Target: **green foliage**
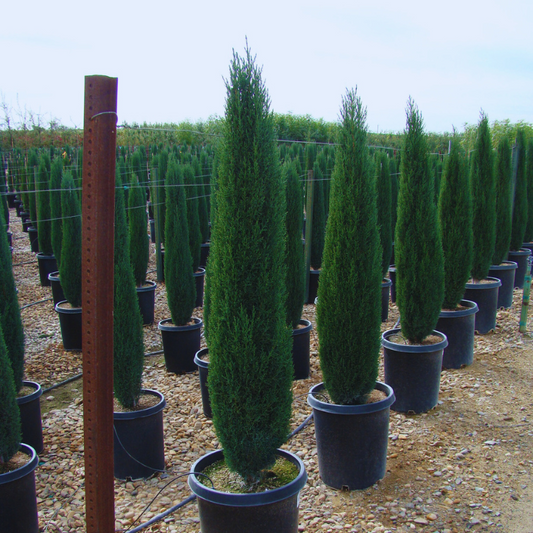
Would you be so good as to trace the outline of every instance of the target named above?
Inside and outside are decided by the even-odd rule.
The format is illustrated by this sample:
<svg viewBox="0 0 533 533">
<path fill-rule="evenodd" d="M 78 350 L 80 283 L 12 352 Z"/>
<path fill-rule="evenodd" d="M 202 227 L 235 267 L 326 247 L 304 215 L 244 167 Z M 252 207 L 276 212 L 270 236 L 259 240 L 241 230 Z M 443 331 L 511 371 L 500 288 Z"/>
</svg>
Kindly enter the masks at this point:
<svg viewBox="0 0 533 533">
<path fill-rule="evenodd" d="M 399 195 L 399 175 L 396 157 L 389 160 L 390 165 L 389 170 L 390 170 L 391 188 L 391 215 L 392 237 L 394 242 L 397 219 L 398 193 Z"/>
<path fill-rule="evenodd" d="M 513 251 L 519 251 L 522 247 L 528 219 L 528 207 L 526 167 L 526 144 L 525 133 L 523 129 L 518 129 L 516 140 L 517 152 L 517 166 L 512 217 L 512 223 L 510 249 Z"/>
<path fill-rule="evenodd" d="M 50 179 L 50 192 L 49 190 L 50 206 L 51 230 L 51 243 L 54 256 L 55 256 L 58 267 L 60 266 L 61 260 L 61 253 L 63 228 L 61 204 L 61 186 L 63 167 L 62 160 L 59 158 L 55 158 L 52 164 Z"/>
<path fill-rule="evenodd" d="M 381 271 L 382 277 L 385 277 L 388 271 L 392 254 L 392 228 L 391 205 L 391 182 L 389 166 L 389 158 L 385 152 L 377 152 L 375 159 L 377 190 L 378 199 L 377 202 L 377 221 L 379 232 L 382 251 L 381 266 Z"/>
<path fill-rule="evenodd" d="M 13 372 L 14 382 L 17 393 L 22 386 L 24 370 L 24 335 L 15 281 L 13 275 L 12 260 L 6 233 L 4 232 L 0 239 L 0 325 L 3 332 L 3 339 L 11 365 Z M 3 221 L 0 214 L 0 226 Z"/>
<path fill-rule="evenodd" d="M 198 208 L 198 195 L 197 188 L 195 184 L 195 175 L 192 165 L 186 164 L 183 169 L 183 182 L 185 186 L 185 190 L 187 202 L 187 216 L 188 222 L 189 244 L 192 261 L 192 268 L 194 273 L 198 270 L 201 256 L 201 246 L 202 238 L 200 230 L 200 226 Z"/>
<path fill-rule="evenodd" d="M 496 165 L 496 236 L 494 252 L 491 263 L 494 265 L 500 265 L 505 259 L 510 248 L 511 236 L 512 207 L 511 196 L 512 177 L 511 174 L 511 151 L 508 139 L 504 136 L 498 146 Z"/>
<path fill-rule="evenodd" d="M 286 219 L 286 260 L 287 270 L 286 274 L 287 296 L 287 323 L 293 330 L 297 327 L 302 314 L 305 297 L 305 261 L 302 243 L 303 215 L 303 197 L 301 184 L 296 169 L 296 163 L 287 160 L 283 165 L 282 174 L 285 185 L 287 210 Z"/>
<path fill-rule="evenodd" d="M 409 99 L 407 110 L 407 122 L 404 148 L 401 161 L 401 171 L 398 204 L 398 214 L 395 239 L 395 254 L 397 273 L 397 304 L 400 311 L 402 333 L 411 343 L 419 343 L 433 331 L 439 316 L 444 295 L 444 259 L 438 226 L 437 207 L 434 201 L 433 181 L 428 173 L 428 154 L 422 116 L 412 99 Z"/>
<path fill-rule="evenodd" d="M 195 156 L 193 159 L 193 166 L 196 186 L 194 187 L 198 212 L 198 224 L 200 235 L 200 242 L 205 244 L 209 239 L 209 226 L 208 209 L 205 192 L 204 182 L 208 182 L 208 175 L 204 175 L 204 170 L 199 159 Z"/>
<path fill-rule="evenodd" d="M 533 241 L 533 137 L 529 139 L 527 147 L 526 174 L 528 205 L 528 221 L 524 238 L 527 243 Z"/>
<path fill-rule="evenodd" d="M 61 186 L 61 206 L 63 218 L 63 237 L 61 249 L 61 259 L 59 268 L 61 285 L 65 296 L 68 301 L 74 308 L 81 307 L 81 209 L 78 196 L 72 176 L 69 170 L 63 174 Z"/>
<path fill-rule="evenodd" d="M 5 224 L 5 230 L 7 231 L 9 227 L 9 208 L 6 195 L 7 191 L 6 182 L 2 179 L 0 179 L 0 200 L 1 204 L 0 209 L 2 211 L 3 217 Z M 0 167 L 3 171 L 3 162 L 0 161 Z"/>
<path fill-rule="evenodd" d="M 289 430 L 292 396 L 291 390 L 293 370 L 290 330 L 286 327 L 284 244 L 285 198 L 275 143 L 273 118 L 269 110 L 269 99 L 258 68 L 248 48 L 244 59 L 234 53 L 227 89 L 225 131 L 220 152 L 216 196 L 216 213 L 207 276 L 210 276 L 210 307 L 207 338 L 210 358 L 209 387 L 214 423 L 228 466 L 249 480 L 257 479 L 261 470 L 274 463 L 277 448 L 285 442 Z"/>
<path fill-rule="evenodd" d="M 0 464 L 9 461 L 14 454 L 18 451 L 22 436 L 20 417 L 20 411 L 16 401 L 16 392 L 13 375 L 13 371 L 11 367 L 2 333 L 0 327 Z"/>
<path fill-rule="evenodd" d="M 167 243 L 165 249 L 165 272 L 167 299 L 173 323 L 177 325 L 185 325 L 191 318 L 195 304 L 196 294 L 189 243 L 188 230 L 186 192 L 183 186 L 182 165 L 177 165 L 175 160 L 171 159 L 168 166 L 166 182 L 166 227 Z"/>
<path fill-rule="evenodd" d="M 325 239 L 326 221 L 326 214 L 324 192 L 324 177 L 319 165 L 316 161 L 313 167 L 314 176 L 313 197 L 312 231 L 311 240 L 311 268 L 315 270 L 320 270 L 322 263 L 322 259 Z"/>
<path fill-rule="evenodd" d="M 131 186 L 128 201 L 129 215 L 128 219 L 129 227 L 130 249 L 130 257 L 134 275 L 135 282 L 137 286 L 142 286 L 146 278 L 146 273 L 149 260 L 149 239 L 147 230 L 146 194 L 144 185 L 140 183 L 135 175 Z"/>
<path fill-rule="evenodd" d="M 53 251 L 51 237 L 51 218 L 50 201 L 49 184 L 50 176 L 47 167 L 47 162 L 43 156 L 40 161 L 38 170 L 37 193 L 37 223 L 39 247 L 40 252 L 46 255 L 52 255 Z"/>
<path fill-rule="evenodd" d="M 473 254 L 472 277 L 476 280 L 485 279 L 488 275 L 494 250 L 496 231 L 496 207 L 492 141 L 487 116 L 482 112 L 477 132 L 476 144 L 471 158 L 470 179 L 473 207 Z"/>
<path fill-rule="evenodd" d="M 465 290 L 465 285 L 469 278 L 471 269 L 473 244 L 472 225 L 472 207 L 466 162 L 460 150 L 458 139 L 453 139 L 451 149 L 446 161 L 445 168 L 442 180 L 438 208 L 442 245 L 444 256 L 444 295 L 443 308 L 448 309 L 455 309 L 462 298 Z"/>
<path fill-rule="evenodd" d="M 144 357 L 144 350 L 142 321 L 135 284 L 132 266 L 130 260 L 129 235 L 126 219 L 123 187 L 121 185 L 120 177 L 117 172 L 115 196 L 115 230 L 114 253 L 114 387 L 115 397 L 123 407 L 131 409 L 137 404 L 141 392 Z"/>
<path fill-rule="evenodd" d="M 353 89 L 343 99 L 341 110 L 342 125 L 339 132 L 338 145 L 333 180 L 330 214 L 328 219 L 323 263 L 318 291 L 317 316 L 317 326 L 320 343 L 320 361 L 326 388 L 333 402 L 337 404 L 364 404 L 368 395 L 373 390 L 378 373 L 380 345 L 381 305 L 381 250 L 378 228 L 376 181 L 370 163 L 367 146 L 366 111 Z"/>
</svg>

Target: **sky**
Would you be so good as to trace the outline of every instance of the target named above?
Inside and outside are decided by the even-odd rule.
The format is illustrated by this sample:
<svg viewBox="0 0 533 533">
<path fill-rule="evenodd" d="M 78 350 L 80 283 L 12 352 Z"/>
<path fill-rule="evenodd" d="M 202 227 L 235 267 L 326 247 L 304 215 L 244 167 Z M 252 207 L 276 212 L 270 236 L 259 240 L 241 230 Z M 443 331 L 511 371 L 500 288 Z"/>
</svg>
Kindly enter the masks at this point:
<svg viewBox="0 0 533 533">
<path fill-rule="evenodd" d="M 224 115 L 226 83 L 233 51 L 243 56 L 247 40 L 265 81 L 273 112 L 307 116 L 337 122 L 342 98 L 348 88 L 355 88 L 367 109 L 367 129 L 376 132 L 399 132 L 405 129 L 405 108 L 410 95 L 422 113 L 426 131 L 439 132 L 462 131 L 465 123 L 476 124 L 482 109 L 491 121 L 502 120 L 533 122 L 533 2 L 529 0 L 449 0 L 445 2 L 414 1 L 296 0 L 261 2 L 230 0 L 125 2 L 116 0 L 80 2 L 30 0 L 2 5 L 0 99 L 7 109 L 13 125 L 30 116 L 46 125 L 54 118 L 67 127 L 83 127 L 84 79 L 88 74 L 118 77 L 118 123 L 178 123 L 186 120 L 195 122 Z M 0 123 L 6 123 L 0 110 Z"/>
</svg>

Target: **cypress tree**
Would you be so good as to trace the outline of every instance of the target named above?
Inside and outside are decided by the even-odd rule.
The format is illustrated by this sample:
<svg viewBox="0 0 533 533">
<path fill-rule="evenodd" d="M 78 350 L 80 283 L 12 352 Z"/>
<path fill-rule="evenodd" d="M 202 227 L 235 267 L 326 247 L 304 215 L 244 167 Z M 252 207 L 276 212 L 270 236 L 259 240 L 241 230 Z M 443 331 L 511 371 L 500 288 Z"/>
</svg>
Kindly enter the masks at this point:
<svg viewBox="0 0 533 533">
<path fill-rule="evenodd" d="M 50 179 L 50 192 L 49 190 L 50 204 L 51 232 L 51 243 L 54 256 L 55 256 L 58 267 L 60 266 L 61 258 L 62 234 L 63 230 L 62 229 L 61 192 L 61 184 L 63 168 L 62 162 L 60 158 L 55 158 L 52 164 Z"/>
<path fill-rule="evenodd" d="M 478 127 L 475 148 L 472 157 L 470 172 L 470 179 L 473 208 L 473 255 L 472 276 L 474 280 L 484 280 L 488 275 L 495 246 L 496 211 L 494 172 L 491 135 L 487 116 L 482 112 Z"/>
<path fill-rule="evenodd" d="M 198 207 L 198 199 L 197 188 L 195 184 L 195 177 L 192 165 L 186 164 L 183 169 L 183 181 L 185 188 L 187 203 L 187 216 L 188 222 L 189 244 L 191 254 L 193 274 L 198 270 L 201 256 L 201 244 L 202 238 L 200 230 Z"/>
<path fill-rule="evenodd" d="M 462 298 L 465 290 L 465 286 L 470 276 L 472 257 L 473 238 L 472 233 L 472 206 L 467 172 L 463 155 L 461 154 L 458 140 L 454 137 L 449 155 L 446 160 L 444 173 L 442 177 L 438 208 L 441 238 L 444 257 L 444 298 L 443 305 L 444 309 L 455 309 Z"/>
<path fill-rule="evenodd" d="M 44 255 L 53 255 L 51 235 L 51 218 L 50 203 L 49 182 L 50 178 L 45 159 L 42 157 L 39 164 L 37 188 L 37 204 L 38 208 L 37 217 L 37 222 L 39 249 Z"/>
<path fill-rule="evenodd" d="M 496 165 L 496 235 L 494 252 L 491 263 L 494 265 L 500 265 L 505 259 L 510 248 L 511 234 L 512 211 L 511 192 L 512 179 L 511 172 L 511 151 L 508 139 L 504 136 L 498 146 Z"/>
<path fill-rule="evenodd" d="M 135 281 L 130 260 L 129 237 L 125 211 L 124 194 L 118 172 L 116 178 L 115 203 L 114 281 L 114 387 L 115 397 L 123 407 L 131 409 L 137 404 L 141 391 L 144 356 L 144 350 L 142 320 L 135 287 Z"/>
<path fill-rule="evenodd" d="M 206 243 L 209 239 L 209 222 L 205 192 L 204 181 L 207 181 L 208 176 L 204 176 L 204 172 L 199 159 L 195 156 L 193 159 L 193 165 L 195 176 L 196 187 L 194 187 L 198 211 L 198 224 L 200 232 L 201 243 Z"/>
<path fill-rule="evenodd" d="M 315 162 L 313 165 L 314 179 L 313 202 L 313 210 L 311 244 L 311 268 L 315 270 L 320 270 L 322 263 L 322 259 L 325 239 L 326 215 L 324 193 L 324 179 L 319 164 Z"/>
<path fill-rule="evenodd" d="M 526 230 L 528 214 L 527 180 L 526 175 L 526 141 L 524 129 L 520 128 L 517 132 L 516 142 L 517 148 L 517 168 L 512 215 L 512 222 L 510 250 L 515 251 L 519 251 L 524 241 L 524 235 Z"/>
<path fill-rule="evenodd" d="M 9 228 L 9 208 L 7 200 L 7 191 L 6 182 L 2 179 L 0 179 L 0 198 L 1 204 L 0 209 L 2 210 L 5 227 L 6 232 Z M 0 166 L 3 170 L 3 162 L 0 161 Z"/>
<path fill-rule="evenodd" d="M 395 157 L 390 159 L 390 164 L 389 171 L 390 169 L 391 187 L 391 217 L 392 237 L 394 241 L 394 239 L 397 220 L 397 208 L 398 204 L 399 184 L 399 176 L 397 164 Z"/>
<path fill-rule="evenodd" d="M 73 308 L 81 307 L 81 209 L 78 196 L 72 176 L 70 171 L 66 171 L 63 176 L 61 187 L 61 204 L 63 220 L 63 229 L 62 252 L 60 264 L 60 276 L 61 284 L 65 297 Z"/>
<path fill-rule="evenodd" d="M 434 201 L 433 181 L 428 173 L 428 153 L 426 136 L 423 129 L 423 119 L 413 100 L 409 98 L 407 110 L 407 121 L 401 165 L 400 186 L 398 202 L 398 214 L 395 241 L 395 253 L 397 273 L 397 303 L 400 311 L 402 335 L 412 343 L 419 343 L 433 331 L 438 320 L 444 295 L 444 281 L 443 252 L 438 228 L 437 207 Z"/>
<path fill-rule="evenodd" d="M 166 225 L 167 244 L 165 250 L 165 272 L 167 299 L 172 321 L 177 326 L 185 325 L 191 318 L 195 306 L 196 294 L 189 243 L 188 230 L 186 193 L 183 184 L 183 166 L 176 163 L 175 159 L 171 159 L 168 164 L 166 183 Z"/>
<path fill-rule="evenodd" d="M 20 411 L 16 401 L 16 391 L 14 382 L 13 371 L 8 357 L 6 348 L 0 326 L 0 468 L 3 463 L 8 462 L 19 449 L 22 436 L 20 417 Z"/>
<path fill-rule="evenodd" d="M 389 158 L 385 152 L 378 152 L 375 157 L 376 163 L 376 171 L 377 191 L 378 199 L 377 204 L 378 208 L 377 215 L 378 219 L 377 222 L 379 230 L 382 251 L 381 268 L 382 277 L 385 277 L 388 271 L 392 254 L 392 228 L 391 205 L 391 183 L 389 167 Z"/>
<path fill-rule="evenodd" d="M 302 244 L 303 212 L 303 198 L 301 185 L 294 162 L 287 160 L 283 165 L 282 171 L 285 185 L 287 210 L 286 219 L 286 236 L 287 294 L 287 324 L 293 329 L 297 328 L 301 318 L 305 297 L 305 261 Z"/>
<path fill-rule="evenodd" d="M 525 242 L 533 242 L 533 139 L 529 139 L 527 147 L 526 166 L 527 198 L 528 196 L 528 220 L 524 237 Z"/>
<path fill-rule="evenodd" d="M 379 238 L 378 225 L 376 181 L 370 163 L 367 145 L 366 112 L 356 91 L 352 89 L 343 98 L 337 152 L 333 178 L 330 214 L 328 219 L 323 263 L 318 291 L 317 316 L 317 327 L 320 343 L 320 362 L 326 388 L 333 402 L 337 404 L 365 404 L 368 395 L 374 388 L 378 373 L 380 345 L 381 303 L 381 248 Z"/>
<path fill-rule="evenodd" d="M 128 216 L 130 245 L 130 257 L 136 285 L 140 287 L 145 282 L 149 258 L 149 239 L 147 231 L 146 193 L 144 185 L 134 176 L 128 199 L 129 217 Z"/>
<path fill-rule="evenodd" d="M 260 471 L 274 463 L 277 448 L 283 444 L 288 434 L 292 399 L 291 387 L 293 371 L 290 330 L 286 327 L 285 296 L 284 234 L 285 200 L 275 140 L 273 116 L 269 109 L 269 98 L 258 68 L 248 48 L 244 58 L 234 54 L 227 86 L 226 111 L 216 190 L 216 220 L 212 232 L 212 241 L 208 270 L 210 280 L 210 311 L 207 336 L 210 360 L 209 389 L 216 433 L 223 448 L 227 466 L 252 483 L 260 476 Z"/>
</svg>

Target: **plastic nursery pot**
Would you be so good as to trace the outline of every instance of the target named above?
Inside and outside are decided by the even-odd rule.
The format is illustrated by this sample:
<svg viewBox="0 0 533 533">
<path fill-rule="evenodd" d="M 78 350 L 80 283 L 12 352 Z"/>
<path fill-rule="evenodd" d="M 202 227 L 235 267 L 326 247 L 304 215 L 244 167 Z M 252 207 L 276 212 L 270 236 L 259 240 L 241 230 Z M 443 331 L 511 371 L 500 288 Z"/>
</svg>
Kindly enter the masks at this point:
<svg viewBox="0 0 533 533">
<path fill-rule="evenodd" d="M 154 320 L 155 304 L 155 295 L 156 283 L 147 279 L 141 287 L 136 287 L 137 295 L 143 323 L 145 325 L 153 324 Z"/>
<path fill-rule="evenodd" d="M 205 268 L 206 267 L 209 254 L 210 250 L 210 242 L 206 242 L 201 244 L 201 251 L 200 266 Z"/>
<path fill-rule="evenodd" d="M 194 355 L 200 350 L 200 336 L 202 323 L 201 319 L 192 317 L 193 324 L 184 326 L 175 326 L 169 318 L 158 323 L 158 327 L 162 335 L 163 348 L 166 367 L 168 371 L 179 374 L 181 373 L 192 372 L 196 370 L 196 366 L 194 362 Z"/>
<path fill-rule="evenodd" d="M 448 345 L 445 349 L 443 354 L 442 369 L 457 369 L 472 364 L 474 355 L 475 320 L 475 316 L 478 311 L 477 303 L 466 300 L 461 300 L 460 304 L 461 308 L 457 310 L 442 310 L 437 323 L 436 329 L 446 335 L 448 341 Z"/>
<path fill-rule="evenodd" d="M 388 320 L 389 302 L 390 290 L 392 285 L 392 281 L 388 278 L 384 278 L 381 283 L 381 321 L 384 322 Z"/>
<path fill-rule="evenodd" d="M 21 397 L 17 397 L 17 402 L 20 412 L 22 432 L 22 442 L 32 447 L 37 453 L 41 453 L 44 449 L 42 428 L 42 423 L 40 402 L 40 398 L 42 394 L 42 388 L 38 383 L 27 381 L 23 381 L 23 386 L 33 389 L 31 393 Z"/>
<path fill-rule="evenodd" d="M 497 309 L 504 308 L 511 308 L 513 301 L 513 295 L 515 276 L 516 271 L 518 267 L 517 263 L 510 261 L 504 261 L 499 265 L 491 265 L 489 272 L 489 276 L 501 280 L 501 285 L 498 292 Z"/>
<path fill-rule="evenodd" d="M 440 379 L 443 355 L 444 350 L 448 344 L 446 336 L 438 331 L 433 331 L 433 334 L 441 339 L 438 343 L 427 345 L 414 345 L 397 343 L 393 341 L 395 335 L 401 335 L 401 329 L 393 329 L 382 333 L 382 345 L 384 349 L 384 369 L 385 381 L 395 391 L 396 401 L 391 409 L 395 411 L 402 412 L 425 413 L 437 405 L 440 386 Z"/>
<path fill-rule="evenodd" d="M 212 418 L 212 413 L 208 385 L 208 377 L 209 361 L 203 359 L 208 355 L 208 348 L 203 348 L 196 353 L 194 357 L 194 363 L 198 366 L 200 384 L 203 410 L 204 415 L 208 418 Z"/>
<path fill-rule="evenodd" d="M 7 231 L 7 235 L 8 241 L 9 246 L 12 247 L 13 245 L 13 233 L 11 231 Z"/>
<path fill-rule="evenodd" d="M 205 279 L 205 268 L 199 267 L 198 271 L 194 273 L 195 282 L 196 286 L 196 296 L 195 309 L 203 306 L 204 281 Z"/>
<path fill-rule="evenodd" d="M 323 383 L 313 386 L 308 397 L 308 402 L 313 411 L 320 477 L 326 485 L 338 489 L 358 490 L 367 488 L 385 476 L 389 428 L 390 406 L 396 401 L 392 387 L 377 381 L 375 388 L 385 393 L 385 398 L 377 402 L 358 405 L 341 405 L 329 403 L 322 399 L 324 388 Z"/>
<path fill-rule="evenodd" d="M 391 285 L 390 292 L 391 302 L 394 303 L 396 302 L 396 269 L 395 265 L 391 265 L 389 268 L 389 276 L 391 280 L 392 284 Z"/>
<path fill-rule="evenodd" d="M 50 286 L 49 273 L 57 272 L 58 268 L 56 259 L 54 255 L 46 255 L 40 251 L 37 255 L 39 272 L 40 282 L 41 286 Z"/>
<path fill-rule="evenodd" d="M 114 476 L 118 479 L 143 479 L 165 469 L 164 450 L 163 415 L 163 410 L 166 404 L 163 395 L 157 391 L 143 388 L 140 395 L 151 395 L 158 398 L 158 403 L 151 407 L 135 411 L 114 412 Z"/>
<path fill-rule="evenodd" d="M 309 304 L 314 304 L 316 299 L 317 295 L 319 280 L 320 270 L 310 270 L 309 277 L 309 286 L 308 297 L 306 303 Z"/>
<path fill-rule="evenodd" d="M 29 461 L 23 466 L 13 471 L 0 475 L 0 531 L 8 533 L 39 533 L 35 480 L 35 470 L 38 465 L 39 459 L 34 449 L 26 444 L 20 444 L 20 451 L 29 456 Z"/>
<path fill-rule="evenodd" d="M 55 309 L 59 316 L 62 337 L 64 349 L 68 351 L 73 350 L 82 350 L 82 308 L 72 308 L 67 301 L 63 301 L 56 304 Z"/>
<path fill-rule="evenodd" d="M 49 273 L 48 277 L 52 291 L 52 295 L 53 299 L 54 307 L 60 302 L 65 301 L 66 299 L 63 292 L 62 287 L 60 282 L 59 271 Z"/>
<path fill-rule="evenodd" d="M 208 486 L 209 482 L 200 476 L 194 475 L 202 473 L 208 466 L 215 462 L 223 459 L 223 450 L 219 450 L 206 454 L 193 464 L 187 480 L 192 491 L 197 497 L 201 531 L 205 533 L 235 533 L 239 532 L 254 533 L 297 533 L 299 521 L 298 515 L 299 499 L 300 490 L 304 487 L 307 480 L 307 475 L 303 463 L 299 457 L 285 450 L 279 449 L 277 453 L 297 466 L 299 470 L 297 477 L 287 485 L 276 489 L 262 492 L 241 494 L 222 492 Z M 203 486 L 202 481 L 208 484 Z"/>
<path fill-rule="evenodd" d="M 292 338 L 293 342 L 292 347 L 292 357 L 294 369 L 294 380 L 306 379 L 309 377 L 310 369 L 310 334 L 312 330 L 312 325 L 310 321 L 302 319 L 298 323 L 303 327 L 297 328 L 292 330 Z"/>
<path fill-rule="evenodd" d="M 529 248 L 522 248 L 518 251 L 508 251 L 508 260 L 511 261 L 516 262 L 518 266 L 515 274 L 514 287 L 516 288 L 523 289 L 527 267 L 528 259 L 532 252 Z"/>
<path fill-rule="evenodd" d="M 474 302 L 478 305 L 479 310 L 475 319 L 475 331 L 480 334 L 485 334 L 495 329 L 496 325 L 497 304 L 498 300 L 499 289 L 501 282 L 498 278 L 488 277 L 481 283 L 467 283 L 465 287 L 465 292 L 463 298 Z"/>
</svg>

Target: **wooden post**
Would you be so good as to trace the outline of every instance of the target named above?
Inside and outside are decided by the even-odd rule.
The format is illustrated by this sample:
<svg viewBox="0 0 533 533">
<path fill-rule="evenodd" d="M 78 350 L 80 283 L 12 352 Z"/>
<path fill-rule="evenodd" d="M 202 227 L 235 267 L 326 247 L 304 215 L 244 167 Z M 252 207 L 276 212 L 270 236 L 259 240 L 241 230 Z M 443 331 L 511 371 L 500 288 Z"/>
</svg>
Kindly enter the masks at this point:
<svg viewBox="0 0 533 533">
<path fill-rule="evenodd" d="M 115 174 L 117 106 L 117 79 L 103 76 L 86 76 L 85 83 L 82 225 L 82 329 L 84 434 L 86 523 L 86 533 L 113 533 L 115 529 L 114 506 L 113 445 L 113 327 Z"/>
<path fill-rule="evenodd" d="M 313 210 L 314 188 L 314 175 L 313 170 L 308 170 L 307 184 L 306 213 L 305 244 L 305 273 L 306 277 L 305 290 L 305 298 L 304 302 L 307 302 L 309 294 L 310 263 L 311 259 L 311 246 L 312 232 Z"/>
</svg>

